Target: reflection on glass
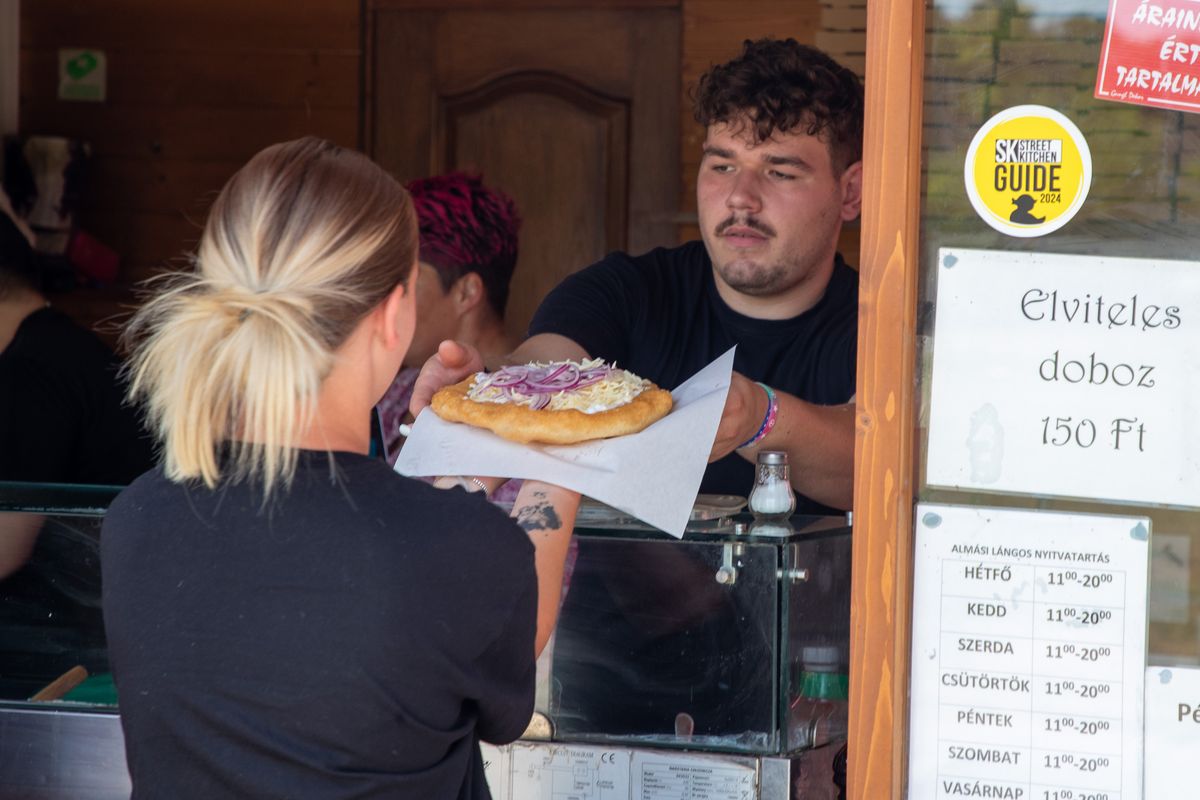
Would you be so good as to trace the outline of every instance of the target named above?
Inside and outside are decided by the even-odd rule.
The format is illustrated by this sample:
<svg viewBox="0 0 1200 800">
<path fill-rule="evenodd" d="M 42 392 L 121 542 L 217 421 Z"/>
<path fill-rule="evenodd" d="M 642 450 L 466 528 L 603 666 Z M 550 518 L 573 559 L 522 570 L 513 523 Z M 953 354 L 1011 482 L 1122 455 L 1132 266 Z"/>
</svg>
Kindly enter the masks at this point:
<svg viewBox="0 0 1200 800">
<path fill-rule="evenodd" d="M 930 310 L 936 296 L 936 252 L 943 246 L 1197 261 L 1195 235 L 1200 208 L 1200 115 L 1098 100 L 1093 95 L 1109 3 L 1105 0 L 1071 0 L 1067 2 L 971 2 L 967 0 L 934 0 L 927 14 L 927 54 L 923 130 L 922 265 L 920 331 L 926 356 L 934 334 Z M 964 188 L 964 161 L 968 145 L 981 125 L 999 111 L 1021 104 L 1041 104 L 1063 113 L 1081 129 L 1091 149 L 1094 171 L 1088 200 L 1073 221 L 1051 235 L 1032 239 L 1008 237 L 989 228 L 975 215 Z M 930 489 L 921 482 L 920 500 L 968 504 L 1042 508 L 1079 513 L 1149 514 L 1153 525 L 1149 647 L 1151 663 L 1200 664 L 1200 548 L 1194 540 L 1200 528 L 1200 513 L 1183 510 Z M 1003 421 L 991 417 L 985 405 L 972 419 L 971 436 L 965 444 L 978 480 L 1002 467 Z M 929 408 L 928 367 L 923 368 L 921 408 Z"/>
<path fill-rule="evenodd" d="M 669 540 L 653 532 L 640 540 L 577 529 L 578 554 L 568 586 L 538 707 L 551 721 L 554 739 L 721 750 L 765 755 L 791 753 L 846 739 L 851 536 L 838 520 L 793 517 L 791 522 L 759 526 L 706 540 Z"/>
<path fill-rule="evenodd" d="M 672 743 L 682 731 L 688 740 L 727 749 L 761 752 L 777 747 L 772 674 L 776 658 L 776 550 L 769 546 L 745 547 L 735 581 L 719 583 L 716 576 L 723 564 L 723 544 L 664 541 L 619 541 L 578 537 L 578 556 L 557 627 L 552 673 L 555 707 L 551 709 L 556 735 L 572 739 L 611 738 Z"/>
<path fill-rule="evenodd" d="M 0 701 L 30 700 L 65 675 L 68 679 L 43 696 L 52 699 L 101 704 L 115 704 L 115 693 L 108 675 L 106 644 L 102 624 L 99 549 L 100 517 L 48 516 L 0 512 Z"/>
<path fill-rule="evenodd" d="M 152 443 L 141 429 L 137 413 L 125 404 L 117 357 L 98 338 L 52 306 L 43 290 L 49 263 L 35 252 L 12 219 L 0 208 L 0 481 L 16 481 L 124 485 L 152 465 Z"/>
</svg>

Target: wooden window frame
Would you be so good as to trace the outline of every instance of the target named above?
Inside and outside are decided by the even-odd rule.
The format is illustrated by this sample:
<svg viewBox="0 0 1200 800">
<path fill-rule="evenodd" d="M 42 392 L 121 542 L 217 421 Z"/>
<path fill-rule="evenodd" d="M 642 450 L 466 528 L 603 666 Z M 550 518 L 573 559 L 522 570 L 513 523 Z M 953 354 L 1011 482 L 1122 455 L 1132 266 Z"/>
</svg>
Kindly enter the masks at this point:
<svg viewBox="0 0 1200 800">
<path fill-rule="evenodd" d="M 900 799 L 905 792 L 912 578 L 912 526 L 914 486 L 916 311 L 921 184 L 921 146 L 926 4 L 921 0 L 873 0 L 868 4 L 862 234 L 852 579 L 848 759 L 848 796 L 857 800 Z"/>
</svg>

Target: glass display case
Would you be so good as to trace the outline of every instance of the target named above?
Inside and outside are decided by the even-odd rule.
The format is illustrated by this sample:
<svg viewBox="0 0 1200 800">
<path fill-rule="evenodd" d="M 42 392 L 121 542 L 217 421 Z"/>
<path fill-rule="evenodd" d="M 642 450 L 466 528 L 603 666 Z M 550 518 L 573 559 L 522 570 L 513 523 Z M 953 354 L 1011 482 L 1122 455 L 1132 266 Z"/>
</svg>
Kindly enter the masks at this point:
<svg viewBox="0 0 1200 800">
<path fill-rule="evenodd" d="M 539 664 L 537 711 L 525 738 L 529 747 L 575 744 L 612 751 L 711 754 L 751 770 L 757 787 L 764 757 L 786 763 L 799 753 L 845 738 L 849 625 L 850 529 L 843 518 L 795 518 L 782 524 L 755 525 L 750 516 L 719 509 L 699 514 L 680 541 L 607 510 L 585 505 L 577 531 L 558 629 Z M 103 512 L 115 490 L 0 487 L 0 768 L 6 788 L 31 797 L 128 797 L 117 693 L 109 675 L 100 604 L 99 533 Z M 754 793 L 753 797 L 789 796 L 792 777 L 784 774 L 782 794 Z M 497 797 L 526 795 L 494 786 Z"/>
<path fill-rule="evenodd" d="M 576 554 L 554 639 L 542 662 L 546 681 L 537 708 L 548 718 L 556 740 L 686 748 L 761 755 L 785 755 L 845 736 L 848 661 L 850 546 L 849 529 L 841 519 L 793 517 L 791 523 L 756 525 L 747 516 L 693 523 L 681 541 L 628 521 L 578 529 Z"/>
</svg>

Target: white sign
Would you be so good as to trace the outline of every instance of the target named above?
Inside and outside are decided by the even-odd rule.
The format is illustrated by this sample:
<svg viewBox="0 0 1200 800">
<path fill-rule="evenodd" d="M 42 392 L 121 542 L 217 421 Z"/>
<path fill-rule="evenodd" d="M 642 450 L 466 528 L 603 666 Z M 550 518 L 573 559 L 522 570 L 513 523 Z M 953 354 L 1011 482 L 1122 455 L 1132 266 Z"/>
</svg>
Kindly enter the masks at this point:
<svg viewBox="0 0 1200 800">
<path fill-rule="evenodd" d="M 991 797 L 1018 800 L 1080 800 L 1085 797 L 1131 800 L 1141 797 L 1143 684 L 1145 657 L 1149 519 L 1139 518 L 924 504 L 917 507 L 912 649 L 909 797 L 919 798 Z"/>
<path fill-rule="evenodd" d="M 1200 505 L 1200 416 L 1194 398 L 1200 397 L 1200 263 L 942 248 L 938 255 L 936 324 L 930 404 L 927 484 L 977 490 L 1186 506 Z"/>
<path fill-rule="evenodd" d="M 1200 752 L 1200 669 L 1150 666 L 1146 669 L 1145 712 L 1145 735 L 1146 757 L 1145 800 L 1193 800 L 1197 795 L 1195 775 L 1197 756 Z"/>
<path fill-rule="evenodd" d="M 511 787 L 511 746 L 497 746 L 481 741 L 480 748 L 484 767 L 485 779 L 488 784 L 493 800 L 511 800 L 512 796 Z"/>
<path fill-rule="evenodd" d="M 690 800 L 753 800 L 759 796 L 757 758 L 712 754 L 690 754 L 661 750 L 640 750 L 579 744 L 520 741 L 504 746 L 481 745 L 489 788 L 496 800 Z"/>
<path fill-rule="evenodd" d="M 91 49 L 59 49 L 59 81 L 58 100 L 101 102 L 106 99 L 106 57 L 103 51 Z"/>
<path fill-rule="evenodd" d="M 630 751 L 622 749 L 576 745 L 538 744 L 518 742 L 511 745 L 511 797 L 515 800 L 557 800 L 561 798 L 577 798 L 581 800 L 627 800 L 630 796 Z"/>
<path fill-rule="evenodd" d="M 753 800 L 758 796 L 757 783 L 757 771 L 753 760 L 691 756 L 666 752 L 634 751 L 632 760 L 633 776 L 633 798 L 640 800 Z"/>
</svg>

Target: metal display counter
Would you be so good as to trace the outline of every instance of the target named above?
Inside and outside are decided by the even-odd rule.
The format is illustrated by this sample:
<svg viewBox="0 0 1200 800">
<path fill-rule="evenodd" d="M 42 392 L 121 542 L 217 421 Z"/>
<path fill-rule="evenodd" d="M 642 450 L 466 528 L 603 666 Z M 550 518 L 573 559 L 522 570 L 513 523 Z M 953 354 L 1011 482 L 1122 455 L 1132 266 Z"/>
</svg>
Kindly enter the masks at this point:
<svg viewBox="0 0 1200 800">
<path fill-rule="evenodd" d="M 849 631 L 850 529 L 841 518 L 796 517 L 784 525 L 754 526 L 748 516 L 732 513 L 701 515 L 679 541 L 589 503 L 582 509 L 558 629 L 539 663 L 536 714 L 523 740 L 505 747 L 484 746 L 489 783 L 497 800 L 540 798 L 606 800 L 674 798 L 767 800 L 838 798 L 835 775 L 847 728 L 846 685 Z M 29 562 L 0 581 L 0 768 L 4 795 L 26 798 L 127 798 L 130 792 L 114 689 L 109 677 L 100 613 L 98 540 L 100 520 L 114 490 L 23 491 L 11 484 L 0 488 L 0 537 L 40 517 L 41 531 Z"/>
</svg>

